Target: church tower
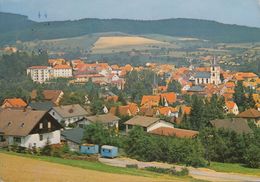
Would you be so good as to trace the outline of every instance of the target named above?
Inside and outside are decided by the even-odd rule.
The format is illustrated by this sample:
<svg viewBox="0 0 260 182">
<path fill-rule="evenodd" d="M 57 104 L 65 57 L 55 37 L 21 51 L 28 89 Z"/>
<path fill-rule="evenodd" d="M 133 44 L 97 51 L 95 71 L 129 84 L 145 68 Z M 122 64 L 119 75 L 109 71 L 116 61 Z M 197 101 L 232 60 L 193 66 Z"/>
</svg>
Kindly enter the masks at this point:
<svg viewBox="0 0 260 182">
<path fill-rule="evenodd" d="M 220 67 L 217 63 L 217 61 L 215 57 L 214 57 L 212 61 L 210 72 L 211 74 L 211 79 L 210 79 L 212 84 L 217 85 L 221 84 L 220 73 Z"/>
<path fill-rule="evenodd" d="M 156 77 L 158 75 L 154 74 L 154 79 L 152 87 L 152 94 L 154 95 L 158 95 L 159 94 L 158 83 Z"/>
</svg>

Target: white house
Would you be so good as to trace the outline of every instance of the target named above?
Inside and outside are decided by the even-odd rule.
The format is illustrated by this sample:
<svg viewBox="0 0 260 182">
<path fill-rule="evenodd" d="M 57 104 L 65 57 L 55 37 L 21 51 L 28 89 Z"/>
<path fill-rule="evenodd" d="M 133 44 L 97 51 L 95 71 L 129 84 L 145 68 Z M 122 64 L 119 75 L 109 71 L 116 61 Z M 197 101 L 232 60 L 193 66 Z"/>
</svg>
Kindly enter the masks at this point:
<svg viewBox="0 0 260 182">
<path fill-rule="evenodd" d="M 129 132 L 134 126 L 138 126 L 143 127 L 144 131 L 148 132 L 152 130 L 154 130 L 161 127 L 165 127 L 174 128 L 173 124 L 160 119 L 160 118 L 149 117 L 143 116 L 136 116 L 132 118 L 124 123 L 126 126 L 126 132 Z"/>
<path fill-rule="evenodd" d="M 50 115 L 56 119 L 59 123 L 64 123 L 66 127 L 67 126 L 70 124 L 74 123 L 79 120 L 83 119 L 84 117 L 88 115 L 88 112 L 78 104 L 74 104 L 76 105 L 72 105 L 60 106 L 54 107 L 49 111 Z"/>
<path fill-rule="evenodd" d="M 5 109 L 0 111 L 0 146 L 17 144 L 19 146 L 28 148 L 37 147 L 35 148 L 41 147 L 39 148 L 43 147 L 47 144 L 47 140 L 51 144 L 56 144 L 60 143 L 60 130 L 62 127 L 49 113 L 45 111 L 23 110 L 17 110 Z"/>
</svg>

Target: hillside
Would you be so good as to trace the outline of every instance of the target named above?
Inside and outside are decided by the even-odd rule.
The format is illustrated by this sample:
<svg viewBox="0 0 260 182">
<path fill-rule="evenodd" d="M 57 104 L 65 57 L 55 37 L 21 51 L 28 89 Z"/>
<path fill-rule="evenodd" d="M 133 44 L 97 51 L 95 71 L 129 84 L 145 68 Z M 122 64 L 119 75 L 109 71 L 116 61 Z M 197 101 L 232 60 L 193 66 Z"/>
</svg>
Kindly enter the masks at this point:
<svg viewBox="0 0 260 182">
<path fill-rule="evenodd" d="M 181 19 L 149 20 L 146 21 L 140 20 L 112 19 L 85 19 L 70 21 L 46 22 L 34 22 L 28 19 L 26 16 L 16 15 L 8 13 L 0 13 L 0 44 L 5 44 L 14 42 L 17 40 L 28 41 L 37 39 L 42 40 L 73 37 L 88 34 L 108 32 L 119 32 L 136 35 L 145 34 L 158 34 L 171 36 L 197 38 L 219 42 L 256 42 L 260 41 L 260 28 L 254 28 L 243 26 L 222 24 L 214 21 L 190 19 Z"/>
</svg>

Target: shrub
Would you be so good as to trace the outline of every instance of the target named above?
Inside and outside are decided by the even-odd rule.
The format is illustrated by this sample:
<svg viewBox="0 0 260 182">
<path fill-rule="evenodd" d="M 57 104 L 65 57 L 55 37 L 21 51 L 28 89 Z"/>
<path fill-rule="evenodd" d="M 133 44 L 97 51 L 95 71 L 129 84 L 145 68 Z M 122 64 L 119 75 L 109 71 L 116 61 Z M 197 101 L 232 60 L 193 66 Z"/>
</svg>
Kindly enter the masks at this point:
<svg viewBox="0 0 260 182">
<path fill-rule="evenodd" d="M 255 168 L 260 168 L 260 147 L 256 145 L 252 144 L 251 144 L 246 151 L 245 158 L 245 163 L 246 163 L 248 167 Z"/>
<path fill-rule="evenodd" d="M 127 163 L 126 168 L 133 168 L 138 169 L 138 165 L 136 164 L 128 164 Z"/>
<path fill-rule="evenodd" d="M 177 171 L 175 167 L 170 168 L 166 168 L 152 167 L 146 167 L 145 169 L 149 171 L 155 172 L 159 173 L 172 175 L 179 176 L 185 176 L 189 174 L 189 172 L 187 168 L 182 168 L 181 170 Z"/>
</svg>

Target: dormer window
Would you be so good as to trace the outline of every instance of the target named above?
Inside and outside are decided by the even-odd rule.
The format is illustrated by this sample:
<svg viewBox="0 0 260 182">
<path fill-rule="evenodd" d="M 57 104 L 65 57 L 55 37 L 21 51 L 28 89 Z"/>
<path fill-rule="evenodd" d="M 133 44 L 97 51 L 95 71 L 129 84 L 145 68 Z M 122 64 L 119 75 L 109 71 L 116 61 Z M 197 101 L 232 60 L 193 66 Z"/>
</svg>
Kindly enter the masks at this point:
<svg viewBox="0 0 260 182">
<path fill-rule="evenodd" d="M 42 129 L 43 127 L 43 123 L 40 123 L 39 125 L 39 129 Z"/>
<path fill-rule="evenodd" d="M 7 126 L 10 126 L 11 124 L 11 122 L 8 122 Z"/>
<path fill-rule="evenodd" d="M 22 123 L 21 126 L 22 129 L 24 127 L 24 123 Z"/>
</svg>

